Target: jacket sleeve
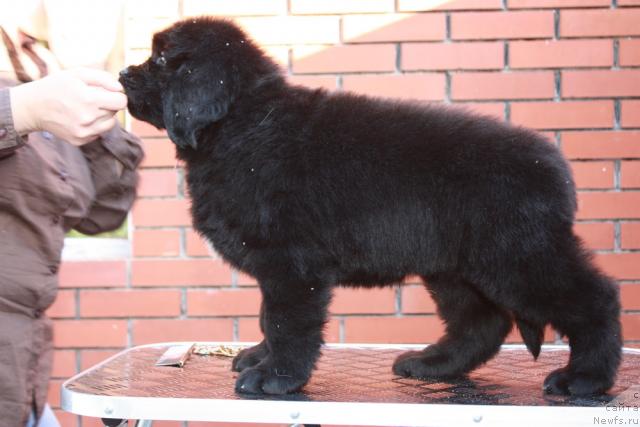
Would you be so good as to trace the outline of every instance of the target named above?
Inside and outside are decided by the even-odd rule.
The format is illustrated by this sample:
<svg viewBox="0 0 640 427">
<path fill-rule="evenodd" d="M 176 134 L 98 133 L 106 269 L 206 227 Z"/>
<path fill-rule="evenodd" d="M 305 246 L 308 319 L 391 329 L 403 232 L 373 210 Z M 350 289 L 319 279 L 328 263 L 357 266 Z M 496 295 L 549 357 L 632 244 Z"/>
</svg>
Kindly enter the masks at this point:
<svg viewBox="0 0 640 427">
<path fill-rule="evenodd" d="M 136 188 L 138 180 L 137 168 L 143 157 L 143 152 L 138 138 L 117 126 L 97 140 L 82 146 L 81 149 L 90 166 L 91 174 L 96 193 L 93 203 L 86 217 L 73 226 L 79 231 L 90 235 L 113 230 L 119 227 L 125 219 L 136 197 Z"/>
<path fill-rule="evenodd" d="M 10 95 L 9 88 L 0 88 L 0 158 L 8 155 L 24 144 L 23 140 L 16 132 L 14 128 L 10 99 Z"/>
</svg>

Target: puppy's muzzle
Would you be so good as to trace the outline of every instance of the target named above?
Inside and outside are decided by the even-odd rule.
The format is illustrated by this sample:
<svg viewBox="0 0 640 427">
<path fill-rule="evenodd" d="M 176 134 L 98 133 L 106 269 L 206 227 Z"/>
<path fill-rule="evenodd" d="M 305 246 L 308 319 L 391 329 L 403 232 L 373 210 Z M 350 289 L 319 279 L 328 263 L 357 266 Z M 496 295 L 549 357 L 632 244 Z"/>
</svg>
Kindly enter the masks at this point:
<svg viewBox="0 0 640 427">
<path fill-rule="evenodd" d="M 119 74 L 120 78 L 125 78 L 129 75 L 130 71 L 130 67 L 126 67 L 120 71 Z"/>
</svg>

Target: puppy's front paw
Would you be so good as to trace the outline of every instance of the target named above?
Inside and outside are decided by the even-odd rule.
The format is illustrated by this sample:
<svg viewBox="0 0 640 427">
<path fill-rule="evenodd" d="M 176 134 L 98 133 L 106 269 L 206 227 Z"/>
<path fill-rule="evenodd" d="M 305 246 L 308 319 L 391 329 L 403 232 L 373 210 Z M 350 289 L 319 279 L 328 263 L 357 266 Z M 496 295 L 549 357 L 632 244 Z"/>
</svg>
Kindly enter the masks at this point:
<svg viewBox="0 0 640 427">
<path fill-rule="evenodd" d="M 262 362 L 254 367 L 243 370 L 236 381 L 235 389 L 237 393 L 270 394 L 275 394 L 280 395 L 294 392 L 300 389 L 307 381 L 309 377 L 300 378 L 287 372 L 286 370 L 272 367 L 267 363 Z"/>
<path fill-rule="evenodd" d="M 241 372 L 247 368 L 252 367 L 256 365 L 266 358 L 268 354 L 268 350 L 266 345 L 263 340 L 262 342 L 252 347 L 244 349 L 238 353 L 235 357 L 232 362 L 232 370 L 237 372 Z"/>
<path fill-rule="evenodd" d="M 415 378 L 419 379 L 436 378 L 456 378 L 464 375 L 461 369 L 445 357 L 436 352 L 420 351 L 408 351 L 397 357 L 393 365 L 393 373 L 399 376 Z"/>
<path fill-rule="evenodd" d="M 582 396 L 594 395 L 603 393 L 612 386 L 613 381 L 604 379 L 597 376 L 588 374 L 572 372 L 566 367 L 555 370 L 550 373 L 545 380 L 543 384 L 543 389 L 546 394 Z"/>
</svg>

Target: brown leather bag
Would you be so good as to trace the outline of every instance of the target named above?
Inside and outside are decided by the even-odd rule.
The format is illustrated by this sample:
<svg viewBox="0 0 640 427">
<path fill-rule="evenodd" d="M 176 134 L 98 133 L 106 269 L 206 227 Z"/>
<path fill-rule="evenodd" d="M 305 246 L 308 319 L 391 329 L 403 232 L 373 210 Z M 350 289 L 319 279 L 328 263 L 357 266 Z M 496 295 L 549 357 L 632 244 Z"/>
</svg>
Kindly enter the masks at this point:
<svg viewBox="0 0 640 427">
<path fill-rule="evenodd" d="M 20 59 L 18 51 L 13 41 L 4 29 L 4 28 L 0 26 L 0 33 L 16 76 L 19 81 L 25 83 L 33 80 L 26 71 Z M 34 63 L 38 68 L 41 78 L 47 75 L 48 69 L 46 62 L 39 57 L 34 50 L 33 47 L 37 40 L 33 37 L 19 30 L 18 32 L 19 44 L 21 49 Z"/>
</svg>

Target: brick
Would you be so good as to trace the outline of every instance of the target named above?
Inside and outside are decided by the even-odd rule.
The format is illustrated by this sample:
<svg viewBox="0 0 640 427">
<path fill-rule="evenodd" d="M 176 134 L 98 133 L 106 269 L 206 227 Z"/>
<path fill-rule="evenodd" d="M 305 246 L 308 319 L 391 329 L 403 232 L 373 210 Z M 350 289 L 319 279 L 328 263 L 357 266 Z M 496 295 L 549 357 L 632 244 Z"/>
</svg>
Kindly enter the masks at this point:
<svg viewBox="0 0 640 427">
<path fill-rule="evenodd" d="M 525 68 L 549 68 L 572 67 L 609 67 L 613 65 L 613 40 L 595 39 L 593 40 L 545 40 L 523 41 L 512 41 L 509 45 L 509 66 L 514 69 Z"/>
<path fill-rule="evenodd" d="M 640 5 L 640 0 L 618 0 L 618 3 L 617 1 L 618 6 L 636 6 Z"/>
<path fill-rule="evenodd" d="M 479 70 L 501 69 L 504 64 L 504 44 L 497 42 L 469 42 L 465 43 L 409 43 L 401 45 L 401 69 L 406 70 Z"/>
<path fill-rule="evenodd" d="M 54 350 L 53 355 L 53 363 L 51 375 L 54 378 L 67 378 L 75 375 L 76 371 L 76 351 L 72 350 Z"/>
<path fill-rule="evenodd" d="M 525 8 L 529 9 L 540 8 L 570 8 L 593 7 L 606 7 L 610 6 L 610 0 L 508 0 L 507 5 L 509 9 L 514 9 Z"/>
<path fill-rule="evenodd" d="M 238 321 L 238 337 L 239 341 L 244 342 L 259 342 L 263 340 L 263 335 L 260 330 L 259 323 L 259 319 L 256 317 L 252 318 L 240 318 Z"/>
<path fill-rule="evenodd" d="M 351 43 L 401 41 L 432 41 L 443 40 L 446 36 L 446 29 L 445 14 L 440 13 L 418 14 L 397 14 L 361 15 L 350 15 L 342 18 L 342 35 L 343 41 Z"/>
<path fill-rule="evenodd" d="M 394 0 L 369 0 L 365 1 L 359 0 L 325 0 L 321 1 L 313 0 L 290 0 L 291 13 L 296 14 L 309 14 L 313 15 L 320 14 L 340 14 L 363 13 L 371 13 L 394 12 Z"/>
<path fill-rule="evenodd" d="M 454 13 L 451 17 L 451 38 L 455 40 L 484 39 L 545 38 L 554 36 L 554 19 L 552 11 L 527 11 L 505 12 L 486 12 Z"/>
<path fill-rule="evenodd" d="M 180 231 L 173 229 L 152 229 L 150 230 L 140 229 L 133 232 L 133 253 L 134 257 L 162 256 L 163 257 L 174 257 L 180 255 Z"/>
<path fill-rule="evenodd" d="M 640 39 L 624 39 L 619 41 L 619 65 L 624 67 L 629 66 L 640 66 Z"/>
<path fill-rule="evenodd" d="M 597 159 L 610 158 L 614 159 L 623 158 L 640 158 L 640 144 L 637 143 L 640 139 L 640 131 L 603 131 L 599 132 L 585 131 L 572 131 L 561 133 L 562 147 L 564 155 L 572 159 Z"/>
<path fill-rule="evenodd" d="M 621 184 L 622 188 L 640 188 L 640 161 L 621 161 Z"/>
<path fill-rule="evenodd" d="M 450 0 L 446 1 L 438 0 L 398 0 L 398 11 L 421 11 L 444 10 L 497 10 L 502 9 L 502 0 Z"/>
<path fill-rule="evenodd" d="M 261 296 L 259 289 L 222 289 L 218 290 L 187 290 L 187 312 L 188 316 L 257 316 L 260 310 Z"/>
<path fill-rule="evenodd" d="M 74 317 L 76 313 L 75 310 L 75 290 L 59 290 L 53 305 L 48 308 L 46 312 L 50 318 L 65 318 Z"/>
<path fill-rule="evenodd" d="M 195 422 L 190 422 L 186 424 L 178 421 L 153 421 L 153 427 L 182 427 L 186 425 L 190 427 L 197 427 L 198 425 L 207 427 L 211 427 L 210 425 L 211 423 L 204 422 L 200 423 Z M 237 427 L 234 425 L 237 423 L 233 423 L 233 427 Z M 261 427 L 256 425 L 253 427 Z M 101 427 L 103 426 L 98 426 Z"/>
<path fill-rule="evenodd" d="M 637 208 L 640 206 L 640 192 L 602 192 L 592 191 L 590 192 L 578 192 L 578 206 L 577 219 L 635 219 L 640 218 L 640 209 Z"/>
<path fill-rule="evenodd" d="M 118 351 L 112 350 L 89 350 L 85 349 L 80 351 L 80 356 L 81 364 L 80 369 L 81 371 L 86 370 L 102 362 L 118 353 Z"/>
<path fill-rule="evenodd" d="M 89 417 L 79 417 L 82 421 L 82 427 L 104 427 L 101 423 L 101 419 L 97 418 Z"/>
<path fill-rule="evenodd" d="M 511 103 L 511 121 L 516 124 L 538 129 L 567 129 L 590 128 L 609 128 L 613 126 L 614 116 L 614 107 L 612 101 L 567 101 L 563 102 L 541 102 Z"/>
<path fill-rule="evenodd" d="M 455 100 L 480 100 L 503 99 L 553 99 L 555 90 L 554 85 L 554 74 L 550 72 L 495 72 L 474 72 L 456 73 L 452 75 L 451 86 L 451 97 Z"/>
<path fill-rule="evenodd" d="M 640 284 L 625 284 L 620 286 L 620 291 L 622 307 L 623 310 L 640 310 Z"/>
<path fill-rule="evenodd" d="M 640 340 L 640 314 L 622 314 L 621 318 L 623 337 L 624 340 Z"/>
<path fill-rule="evenodd" d="M 574 224 L 574 232 L 584 241 L 588 248 L 595 250 L 613 250 L 614 246 L 614 224 L 611 222 L 578 222 Z"/>
<path fill-rule="evenodd" d="M 142 139 L 145 156 L 141 164 L 141 168 L 160 167 L 175 167 L 179 163 L 176 159 L 176 153 L 174 144 L 167 138 L 163 138 L 159 139 Z"/>
<path fill-rule="evenodd" d="M 198 233 L 192 230 L 186 230 L 186 252 L 188 256 L 193 257 L 200 257 L 204 256 L 211 257 L 219 257 L 215 252 Z"/>
<path fill-rule="evenodd" d="M 125 51 L 124 64 L 140 64 L 147 60 L 152 52 L 150 48 L 138 48 L 134 47 L 128 49 Z M 149 128 L 149 132 L 155 131 L 158 134 L 155 136 L 160 136 L 160 132 L 165 132 L 158 130 L 153 126 L 148 124 Z M 126 116 L 129 122 L 133 119 L 131 117 L 127 112 Z"/>
<path fill-rule="evenodd" d="M 395 313 L 395 288 L 389 287 L 383 288 L 364 289 L 358 288 L 339 288 L 335 289 L 333 299 L 329 309 L 331 314 L 390 314 Z"/>
<path fill-rule="evenodd" d="M 621 103 L 621 126 L 624 128 L 636 127 L 640 127 L 640 100 L 623 100 Z"/>
<path fill-rule="evenodd" d="M 293 75 L 287 78 L 290 84 L 305 86 L 309 88 L 323 88 L 331 91 L 337 89 L 337 80 L 336 76 L 325 76 L 303 75 Z"/>
<path fill-rule="evenodd" d="M 640 96 L 640 84 L 636 84 L 640 81 L 640 70 L 618 70 L 612 71 L 608 70 L 604 71 L 594 70 L 584 71 L 562 71 L 562 97 L 567 98 L 590 97 L 619 97 Z"/>
<path fill-rule="evenodd" d="M 263 17 L 241 18 L 236 19 L 236 22 L 241 25 L 251 38 L 261 45 L 306 44 L 331 44 L 338 43 L 340 38 L 340 27 L 339 17 L 323 16 L 303 17 L 305 16 L 278 16 L 276 17 Z"/>
<path fill-rule="evenodd" d="M 584 189 L 605 189 L 614 187 L 614 163 L 610 161 L 588 161 L 586 162 L 571 162 L 572 169 L 577 188 Z"/>
<path fill-rule="evenodd" d="M 289 68 L 289 46 L 280 46 L 268 45 L 266 46 L 260 46 L 263 50 L 269 57 L 280 65 L 284 70 Z"/>
<path fill-rule="evenodd" d="M 195 422 L 191 421 L 188 423 L 188 427 L 229 427 L 230 423 L 202 422 Z M 230 426 L 235 427 L 275 427 L 272 425 L 260 423 L 237 423 L 235 422 Z M 182 424 L 179 425 L 174 427 L 182 427 Z M 155 423 L 153 427 L 156 427 Z"/>
<path fill-rule="evenodd" d="M 137 319 L 132 321 L 132 330 L 133 344 L 136 345 L 165 342 L 196 341 L 204 342 L 209 341 L 231 341 L 233 337 L 233 319 Z"/>
<path fill-rule="evenodd" d="M 263 335 L 259 327 L 259 321 L 257 317 L 251 318 L 244 317 L 238 320 L 238 333 L 239 341 L 246 342 L 258 342 L 263 339 Z M 340 342 L 340 327 L 338 319 L 332 318 L 334 319 L 329 319 L 324 328 L 324 338 L 326 343 L 336 343 Z"/>
<path fill-rule="evenodd" d="M 237 272 L 237 282 L 238 286 L 254 286 L 258 285 L 258 284 L 257 280 L 253 277 L 246 274 L 242 272 Z"/>
<path fill-rule="evenodd" d="M 231 268 L 220 260 L 200 259 L 181 260 L 136 260 L 132 261 L 132 286 L 227 286 L 231 284 Z"/>
<path fill-rule="evenodd" d="M 150 17 L 130 19 L 126 21 L 126 42 L 128 48 L 142 48 L 149 49 L 151 46 L 153 34 L 167 28 L 176 20 L 177 16 L 170 18 Z"/>
<path fill-rule="evenodd" d="M 514 324 L 512 329 L 505 339 L 505 343 L 511 344 L 514 343 L 523 343 L 523 341 L 519 330 Z M 544 336 L 543 341 L 549 343 L 553 342 L 555 339 L 555 332 L 550 326 L 546 326 L 544 332 Z"/>
<path fill-rule="evenodd" d="M 181 293 L 177 290 L 155 290 L 151 291 L 129 290 L 120 291 L 116 290 L 103 291 L 98 289 L 80 292 L 80 315 L 85 318 L 98 317 L 143 317 L 176 316 L 180 315 Z"/>
<path fill-rule="evenodd" d="M 178 193 L 178 177 L 175 169 L 164 169 L 160 170 L 140 170 L 140 181 L 138 185 L 138 197 L 172 196 L 175 197 Z"/>
<path fill-rule="evenodd" d="M 137 136 L 141 138 L 151 137 L 160 138 L 167 138 L 167 134 L 166 130 L 159 130 L 154 126 L 146 122 L 128 116 L 130 125 L 131 132 Z"/>
<path fill-rule="evenodd" d="M 617 36 L 636 35 L 640 34 L 640 28 L 637 24 L 640 20 L 640 9 L 595 9 L 593 10 L 564 10 L 560 12 L 560 37 L 567 37 L 610 36 Z"/>
<path fill-rule="evenodd" d="M 65 380 L 57 379 L 50 379 L 48 386 L 47 403 L 53 408 L 60 408 L 60 392 L 62 384 Z"/>
<path fill-rule="evenodd" d="M 132 214 L 133 222 L 136 227 L 180 226 L 186 226 L 191 225 L 191 217 L 189 211 L 190 204 L 188 200 L 184 199 L 139 199 L 133 207 Z"/>
<path fill-rule="evenodd" d="M 344 76 L 343 81 L 343 89 L 368 95 L 401 99 L 434 100 L 443 100 L 445 96 L 445 78 L 444 74 L 413 74 L 367 75 L 352 75 Z"/>
<path fill-rule="evenodd" d="M 125 286 L 127 280 L 126 263 L 123 261 L 66 261 L 61 264 L 59 274 L 59 282 L 61 287 L 120 287 Z"/>
<path fill-rule="evenodd" d="M 629 280 L 640 279 L 640 252 L 634 252 L 632 253 L 599 253 L 595 255 L 596 264 L 607 274 L 619 280 Z"/>
<path fill-rule="evenodd" d="M 184 16 L 204 15 L 227 16 L 244 16 L 275 15 L 284 12 L 287 8 L 286 0 L 245 0 L 239 1 L 217 0 L 209 0 L 205 1 L 197 0 L 183 0 L 183 12 Z"/>
<path fill-rule="evenodd" d="M 504 120 L 505 116 L 505 107 L 503 103 L 493 102 L 465 102 L 463 103 L 455 103 L 454 105 L 457 107 L 462 108 L 472 113 L 485 116 L 490 116 L 496 118 L 500 120 Z"/>
<path fill-rule="evenodd" d="M 640 222 L 621 222 L 621 249 L 640 249 Z"/>
<path fill-rule="evenodd" d="M 153 427 L 182 427 L 187 426 L 191 427 L 200 426 L 211 427 L 215 426 L 215 423 L 201 422 L 203 423 L 192 422 L 186 423 L 179 421 L 159 421 L 153 420 Z M 99 418 L 95 418 L 81 417 L 83 422 L 82 427 L 101 427 L 105 426 L 101 422 Z M 130 420 L 128 425 L 132 425 L 137 421 Z M 235 427 L 235 423 L 231 424 Z"/>
<path fill-rule="evenodd" d="M 126 16 L 130 18 L 133 17 L 148 17 L 151 10 L 154 17 L 173 17 L 178 15 L 179 11 L 179 0 L 138 0 L 126 3 Z"/>
<path fill-rule="evenodd" d="M 127 343 L 127 326 L 125 320 L 58 320 L 54 322 L 54 346 L 58 348 L 81 347 L 124 347 Z"/>
<path fill-rule="evenodd" d="M 327 47 L 306 46 L 293 48 L 292 57 L 292 68 L 294 73 L 322 73 L 380 71 L 394 71 L 396 53 L 395 46 L 387 44 L 366 45 L 350 45 Z"/>
<path fill-rule="evenodd" d="M 70 427 L 79 427 L 78 420 L 78 416 L 69 412 L 59 409 L 54 409 L 53 412 L 58 421 L 61 426 Z M 83 427 L 91 427 L 87 424 L 84 424 Z"/>
<path fill-rule="evenodd" d="M 418 284 L 422 286 L 424 286 L 424 281 L 422 277 L 418 275 L 408 275 L 403 279 L 402 283 L 408 285 L 413 285 Z"/>
<path fill-rule="evenodd" d="M 407 314 L 433 314 L 437 312 L 437 307 L 424 285 L 418 286 L 406 286 L 402 288 L 402 313 Z"/>
<path fill-rule="evenodd" d="M 435 343 L 444 333 L 444 327 L 440 319 L 436 316 L 414 317 L 406 317 L 350 317 L 344 319 L 345 329 L 345 342 L 358 343 Z"/>
</svg>

